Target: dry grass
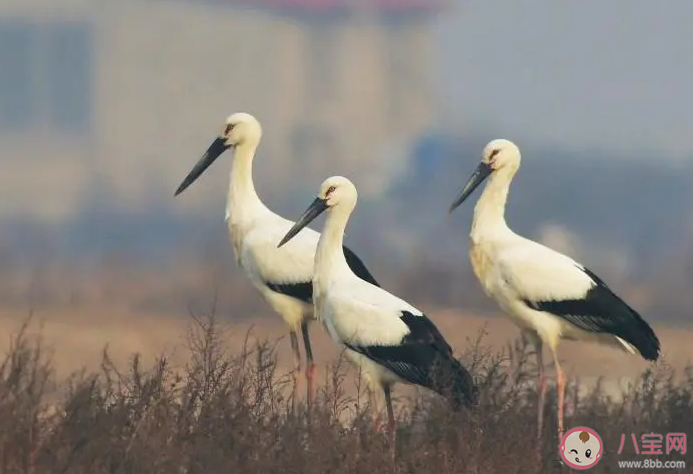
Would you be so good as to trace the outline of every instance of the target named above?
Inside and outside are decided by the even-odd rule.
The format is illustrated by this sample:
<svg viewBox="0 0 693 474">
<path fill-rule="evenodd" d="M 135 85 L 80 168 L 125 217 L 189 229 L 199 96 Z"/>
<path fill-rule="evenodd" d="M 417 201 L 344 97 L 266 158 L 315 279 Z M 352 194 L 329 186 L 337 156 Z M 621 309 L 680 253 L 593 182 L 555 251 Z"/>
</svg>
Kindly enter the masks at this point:
<svg viewBox="0 0 693 474">
<path fill-rule="evenodd" d="M 118 365 L 126 364 L 133 353 L 139 353 L 146 362 L 165 352 L 170 362 L 182 363 L 190 356 L 184 345 L 188 322 L 186 318 L 114 304 L 81 304 L 73 307 L 49 307 L 34 313 L 34 329 L 40 328 L 44 343 L 53 353 L 52 363 L 58 377 L 64 377 L 79 369 L 97 370 L 103 347 L 108 345 L 110 357 Z M 592 386 L 604 376 L 603 388 L 612 394 L 619 393 L 624 384 L 635 380 L 649 366 L 642 359 L 605 347 L 564 342 L 560 354 L 566 371 L 573 377 L 578 377 L 582 385 Z M 476 316 L 443 309 L 429 312 L 431 318 L 454 347 L 460 350 L 468 345 L 482 331 L 486 333 L 484 341 L 491 351 L 498 352 L 506 349 L 507 344 L 518 336 L 518 328 L 506 317 Z M 239 351 L 244 343 L 246 334 L 278 342 L 276 349 L 278 369 L 283 372 L 291 370 L 291 356 L 288 341 L 284 341 L 287 331 L 279 316 L 266 309 L 267 317 L 254 317 L 247 320 L 234 320 L 224 342 L 231 351 Z M 659 325 L 654 328 L 662 341 L 664 361 L 679 373 L 693 360 L 693 329 Z M 312 325 L 311 336 L 319 366 L 336 359 L 338 354 L 333 344 L 319 325 Z M 27 313 L 17 308 L 0 308 L 0 335 L 14 332 Z M 0 340 L 0 353 L 8 351 L 9 340 L 4 338 Z M 257 306 L 262 308 L 264 303 L 260 301 Z"/>
<path fill-rule="evenodd" d="M 146 358 L 130 354 L 128 362 L 115 362 L 107 350 L 94 359 L 91 368 L 60 376 L 41 336 L 52 327 L 46 324 L 40 333 L 35 326 L 24 326 L 15 331 L 0 370 L 0 469 L 3 474 L 28 473 L 167 473 L 309 473 L 412 472 L 508 474 L 537 472 L 533 465 L 536 394 L 533 383 L 533 359 L 519 341 L 503 356 L 485 344 L 487 337 L 475 338 L 461 356 L 474 373 L 481 389 L 481 405 L 473 411 L 452 418 L 438 398 L 423 391 L 399 402 L 398 457 L 394 464 L 388 459 L 386 440 L 371 427 L 369 409 L 356 381 L 338 357 L 325 369 L 318 399 L 309 414 L 298 399 L 298 413 L 292 413 L 288 374 L 278 363 L 277 340 L 257 340 L 213 318 L 196 318 L 161 331 L 162 318 L 149 328 L 162 342 L 177 333 L 184 345 L 168 348 L 175 356 L 156 356 L 153 347 Z M 598 387 L 582 395 L 569 390 L 567 426 L 588 425 L 599 432 L 606 445 L 606 456 L 591 472 L 616 472 L 616 450 L 622 433 L 684 432 L 693 426 L 693 372 L 689 371 L 675 379 L 671 369 L 661 365 L 646 371 L 614 401 Z M 547 408 L 545 473 L 561 469 L 555 463 L 554 410 Z M 112 321 L 114 332 L 136 332 L 127 320 Z M 627 458 L 635 458 L 631 448 L 626 446 Z M 100 324 L 106 332 L 109 326 L 100 317 Z"/>
</svg>

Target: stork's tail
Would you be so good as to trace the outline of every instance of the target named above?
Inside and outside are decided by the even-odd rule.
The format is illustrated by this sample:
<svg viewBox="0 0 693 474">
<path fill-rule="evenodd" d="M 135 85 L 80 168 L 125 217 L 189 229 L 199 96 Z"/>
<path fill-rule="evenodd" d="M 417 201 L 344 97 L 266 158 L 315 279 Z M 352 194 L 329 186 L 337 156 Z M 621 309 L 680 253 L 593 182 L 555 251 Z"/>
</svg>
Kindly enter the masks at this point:
<svg viewBox="0 0 693 474">
<path fill-rule="evenodd" d="M 639 321 L 639 327 L 633 330 L 632 341 L 627 341 L 632 343 L 644 359 L 651 361 L 655 361 L 659 359 L 661 347 L 659 339 L 650 325 L 641 318 L 633 309 L 632 311 Z"/>
<path fill-rule="evenodd" d="M 621 346 L 628 352 L 634 354 L 640 354 L 646 361 L 657 361 L 660 356 L 661 347 L 660 342 L 652 327 L 633 309 L 623 303 L 623 307 L 629 312 L 628 319 L 622 318 L 627 322 L 614 334 L 612 334 Z"/>
<path fill-rule="evenodd" d="M 478 401 L 478 387 L 476 387 L 472 376 L 460 362 L 451 356 L 438 361 L 435 380 L 432 385 L 432 389 L 449 400 L 454 411 L 458 411 L 465 407 L 471 407 L 477 405 Z"/>
</svg>

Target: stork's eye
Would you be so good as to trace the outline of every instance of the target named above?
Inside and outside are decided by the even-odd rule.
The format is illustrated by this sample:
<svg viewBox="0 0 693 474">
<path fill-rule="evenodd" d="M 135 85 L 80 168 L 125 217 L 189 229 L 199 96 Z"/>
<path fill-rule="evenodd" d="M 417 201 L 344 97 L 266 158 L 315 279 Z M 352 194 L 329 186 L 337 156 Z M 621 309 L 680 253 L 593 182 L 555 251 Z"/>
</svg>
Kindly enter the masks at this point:
<svg viewBox="0 0 693 474">
<path fill-rule="evenodd" d="M 227 124 L 225 129 L 224 131 L 224 135 L 228 135 L 233 129 L 235 126 L 235 124 L 230 124 L 232 123 L 228 124 Z"/>
<path fill-rule="evenodd" d="M 336 187 L 335 186 L 331 186 L 327 189 L 326 193 L 326 197 L 332 194 L 336 189 Z"/>
<path fill-rule="evenodd" d="M 498 149 L 494 149 L 491 153 L 489 157 L 489 160 L 491 160 L 502 150 Z"/>
</svg>

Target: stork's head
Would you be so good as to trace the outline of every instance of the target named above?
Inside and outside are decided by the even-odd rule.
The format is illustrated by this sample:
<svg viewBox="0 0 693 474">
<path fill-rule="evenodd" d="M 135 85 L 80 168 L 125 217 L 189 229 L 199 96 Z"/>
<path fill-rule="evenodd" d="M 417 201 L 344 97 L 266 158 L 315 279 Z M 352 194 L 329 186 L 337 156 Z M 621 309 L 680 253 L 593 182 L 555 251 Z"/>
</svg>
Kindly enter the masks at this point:
<svg viewBox="0 0 693 474">
<path fill-rule="evenodd" d="M 176 196 L 182 192 L 188 187 L 222 154 L 229 148 L 246 145 L 257 146 L 262 135 L 262 129 L 258 120 L 250 114 L 244 113 L 234 113 L 227 118 L 220 133 L 211 144 L 178 188 L 175 194 Z"/>
<path fill-rule="evenodd" d="M 259 142 L 262 135 L 262 129 L 258 120 L 250 114 L 239 112 L 229 116 L 226 120 L 219 137 L 222 139 L 227 147 L 237 146 L 242 145 L 246 142 L 256 144 Z"/>
<path fill-rule="evenodd" d="M 331 208 L 336 206 L 345 204 L 353 206 L 357 200 L 358 194 L 354 184 L 347 178 L 340 176 L 332 176 L 324 181 L 321 185 L 318 198 L 322 200 L 327 208 Z"/>
<path fill-rule="evenodd" d="M 499 170 L 505 167 L 509 167 L 518 168 L 520 161 L 520 152 L 518 147 L 511 141 L 504 139 L 495 139 L 488 143 L 484 148 L 482 155 L 482 163 L 486 164 L 494 171 Z"/>
<path fill-rule="evenodd" d="M 338 208 L 343 209 L 348 213 L 352 211 L 356 204 L 358 194 L 355 185 L 348 179 L 341 176 L 332 176 L 324 181 L 321 185 L 318 195 L 277 246 L 280 247 L 289 241 L 316 218 L 326 210 Z"/>
<path fill-rule="evenodd" d="M 507 173 L 509 179 L 517 170 L 519 166 L 521 157 L 519 149 L 513 142 L 505 139 L 495 139 L 490 142 L 484 147 L 481 161 L 448 211 L 451 212 L 464 202 L 481 183 L 492 174 L 497 173 Z"/>
</svg>

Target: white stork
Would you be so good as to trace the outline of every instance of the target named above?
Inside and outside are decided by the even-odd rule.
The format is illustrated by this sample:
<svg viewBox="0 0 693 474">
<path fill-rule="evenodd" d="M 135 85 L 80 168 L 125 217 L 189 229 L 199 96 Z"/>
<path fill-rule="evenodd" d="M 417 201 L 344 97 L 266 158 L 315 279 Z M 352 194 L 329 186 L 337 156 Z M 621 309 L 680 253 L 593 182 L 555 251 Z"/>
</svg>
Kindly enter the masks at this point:
<svg viewBox="0 0 693 474">
<path fill-rule="evenodd" d="M 470 259 L 475 274 L 487 294 L 497 301 L 500 307 L 513 318 L 535 345 L 539 371 L 539 386 L 538 437 L 541 437 L 546 384 L 542 356 L 542 345 L 547 342 L 552 352 L 555 366 L 558 401 L 558 441 L 562 439 L 564 432 L 563 413 L 566 377 L 559 364 L 557 349 L 561 339 L 576 340 L 589 340 L 613 346 L 632 354 L 640 354 L 645 360 L 654 361 L 659 357 L 660 343 L 653 330 L 638 313 L 613 293 L 601 279 L 586 267 L 566 256 L 516 234 L 507 226 L 504 215 L 509 186 L 520 164 L 520 151 L 514 143 L 503 139 L 496 139 L 487 144 L 483 151 L 482 160 L 450 208 L 450 213 L 463 202 L 488 177 L 488 183 L 475 208 L 470 235 Z"/>
<path fill-rule="evenodd" d="M 379 388 L 384 393 L 388 417 L 388 430 L 393 449 L 395 423 L 391 400 L 391 386 L 397 382 L 419 385 L 430 389 L 448 398 L 455 410 L 475 402 L 477 394 L 472 377 L 459 361 L 453 357 L 452 350 L 434 324 L 419 310 L 401 299 L 378 287 L 359 278 L 349 266 L 341 250 L 343 236 L 349 217 L 356 205 L 357 193 L 355 186 L 345 177 L 335 176 L 323 181 L 318 196 L 279 243 L 279 248 L 293 239 L 300 231 L 325 210 L 328 214 L 315 257 L 315 267 L 313 279 L 313 291 L 316 316 L 337 345 L 345 350 L 347 356 L 361 371 L 372 395 Z"/>
<path fill-rule="evenodd" d="M 290 337 L 295 367 L 294 378 L 301 372 L 301 360 L 297 331 L 301 329 L 306 355 L 306 372 L 308 404 L 312 401 L 314 386 L 314 361 L 309 337 L 308 322 L 314 318 L 312 299 L 312 282 L 314 257 L 319 237 L 318 233 L 309 229 L 287 247 L 278 250 L 276 243 L 295 224 L 269 210 L 257 195 L 252 178 L 252 164 L 262 133 L 261 125 L 254 116 L 244 113 L 236 113 L 228 117 L 220 134 L 211 144 L 175 192 L 176 197 L 189 186 L 227 149 L 232 148 L 234 152 L 226 210 L 226 220 L 237 261 L 249 279 L 273 309 L 280 314 L 290 329 Z M 348 264 L 355 274 L 373 284 L 378 284 L 362 262 L 349 248 L 343 246 L 343 253 Z M 296 393 L 296 383 L 294 383 L 294 400 Z"/>
</svg>

